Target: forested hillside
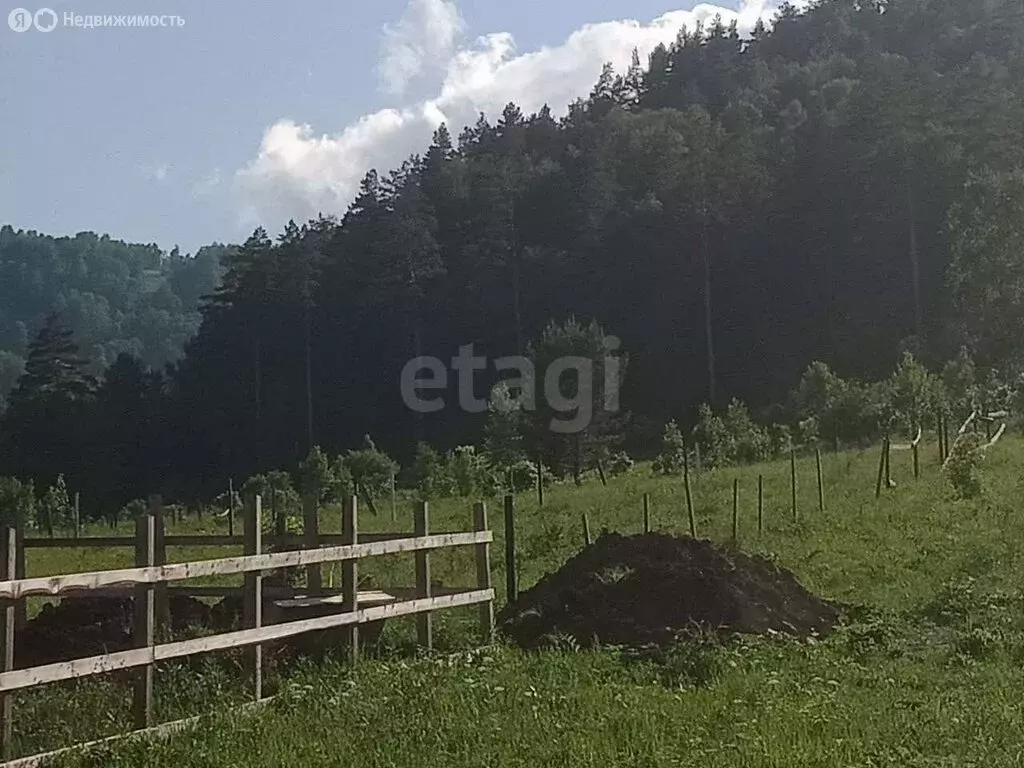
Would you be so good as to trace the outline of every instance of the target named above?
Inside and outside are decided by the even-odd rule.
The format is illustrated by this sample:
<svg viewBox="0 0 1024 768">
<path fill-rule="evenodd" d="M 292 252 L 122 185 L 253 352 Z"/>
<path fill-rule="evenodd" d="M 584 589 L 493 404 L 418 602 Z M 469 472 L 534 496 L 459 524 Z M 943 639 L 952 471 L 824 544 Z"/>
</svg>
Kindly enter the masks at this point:
<svg viewBox="0 0 1024 768">
<path fill-rule="evenodd" d="M 137 357 L 145 364 L 159 369 L 180 357 L 185 344 L 199 328 L 200 297 L 213 292 L 219 280 L 220 262 L 226 250 L 222 245 L 201 249 L 194 258 L 182 256 L 176 249 L 167 255 L 155 245 L 130 244 L 89 233 L 59 238 L 12 229 L 9 225 L 0 229 L 0 407 L 21 374 L 30 343 L 49 313 L 57 311 L 72 330 L 91 371 L 98 376 L 123 352 Z"/>
<path fill-rule="evenodd" d="M 1007 365 L 1019 354 L 1024 302 L 1024 8 L 1018 0 L 822 0 L 804 15 L 786 6 L 771 31 L 761 27 L 750 40 L 720 24 L 689 31 L 622 74 L 606 70 L 590 94 L 557 120 L 548 109 L 529 116 L 510 103 L 497 122 L 438 129 L 431 145 L 398 170 L 369 171 L 351 208 L 272 236 L 261 229 L 225 261 L 226 273 L 215 297 L 203 306 L 201 327 L 168 381 L 151 385 L 146 400 L 161 416 L 147 434 L 154 462 L 171 469 L 161 475 L 202 483 L 295 463 L 314 442 L 333 448 L 358 444 L 366 432 L 394 451 L 409 451 L 418 437 L 441 443 L 476 438 L 480 422 L 454 406 L 420 419 L 403 406 L 398 384 L 403 364 L 420 353 L 450 359 L 467 343 L 491 359 L 525 349 L 552 320 L 595 319 L 630 353 L 622 405 L 639 416 L 690 418 L 701 401 L 723 407 L 733 396 L 761 406 L 780 400 L 812 360 L 823 360 L 844 375 L 867 378 L 886 376 L 906 348 L 935 368 L 966 344 L 982 366 Z M 151 364 L 170 357 L 169 350 L 141 338 L 130 320 L 142 310 L 133 302 L 118 307 L 119 333 L 79 338 L 90 357 L 119 340 L 139 338 Z M 133 298 L 145 294 L 146 261 L 123 274 Z M 160 337 L 166 345 L 188 333 L 167 309 L 171 332 Z M 160 297 L 185 299 L 175 288 L 173 259 Z M 43 464 L 13 466 L 9 450 L 6 468 L 35 474 Z M 479 378 L 479 396 L 496 377 L 493 367 Z M 46 292 L 63 284 L 43 277 Z"/>
</svg>

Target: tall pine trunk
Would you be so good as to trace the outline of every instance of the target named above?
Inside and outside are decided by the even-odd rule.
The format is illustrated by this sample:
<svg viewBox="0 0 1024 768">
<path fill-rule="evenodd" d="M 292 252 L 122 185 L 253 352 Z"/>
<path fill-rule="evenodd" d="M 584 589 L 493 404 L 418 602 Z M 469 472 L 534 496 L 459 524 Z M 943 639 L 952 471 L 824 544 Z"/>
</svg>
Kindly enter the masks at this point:
<svg viewBox="0 0 1024 768">
<path fill-rule="evenodd" d="M 918 249 L 915 199 L 911 180 L 908 173 L 906 182 L 908 217 L 909 253 L 912 269 L 915 330 L 919 343 L 923 343 L 924 337 L 923 312 L 921 300 L 920 277 L 920 265 Z"/>
<path fill-rule="evenodd" d="M 520 299 L 520 269 L 518 248 L 513 253 L 513 304 L 514 318 L 516 329 L 516 334 L 517 354 L 522 356 L 524 353 Z"/>
<path fill-rule="evenodd" d="M 421 319 L 420 315 L 419 300 L 417 299 L 415 303 L 416 307 L 414 311 L 413 324 L 413 335 L 414 357 L 419 359 L 422 355 Z M 419 409 L 414 409 L 414 440 L 417 445 L 425 440 L 423 421 L 423 415 Z"/>
<path fill-rule="evenodd" d="M 706 344 L 709 402 L 712 408 L 716 407 L 717 397 L 716 371 L 713 332 L 712 297 L 712 282 L 707 227 L 707 214 L 705 205 L 703 216 L 701 233 L 704 274 L 704 319 Z"/>
<path fill-rule="evenodd" d="M 262 471 L 263 453 L 263 430 L 262 419 L 263 415 L 262 402 L 262 350 L 259 338 L 254 340 L 254 383 L 255 437 L 254 443 L 256 464 L 258 471 Z"/>
<path fill-rule="evenodd" d="M 512 274 L 513 304 L 513 311 L 516 335 L 516 349 L 519 356 L 524 355 L 524 349 L 522 328 L 521 311 L 520 276 L 520 254 L 517 231 L 515 223 L 515 201 L 513 193 L 510 187 L 510 182 L 506 175 L 506 193 L 510 195 L 509 206 L 509 218 L 508 222 L 509 232 L 510 258 Z"/>
<path fill-rule="evenodd" d="M 305 303 L 305 315 L 304 319 L 305 329 L 305 375 L 307 430 L 307 454 L 312 451 L 314 444 L 314 428 L 313 411 L 311 349 L 311 302 L 307 296 Z"/>
</svg>

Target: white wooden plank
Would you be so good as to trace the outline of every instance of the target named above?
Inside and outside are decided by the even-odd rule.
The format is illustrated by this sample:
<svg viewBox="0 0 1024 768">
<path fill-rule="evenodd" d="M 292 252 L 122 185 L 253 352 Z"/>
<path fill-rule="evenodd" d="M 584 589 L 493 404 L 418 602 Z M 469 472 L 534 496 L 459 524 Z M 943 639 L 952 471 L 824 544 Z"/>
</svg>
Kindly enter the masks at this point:
<svg viewBox="0 0 1024 768">
<path fill-rule="evenodd" d="M 494 599 L 494 589 L 488 589 L 394 603 L 366 608 L 351 612 L 231 632 L 212 636 L 170 643 L 70 661 L 0 673 L 0 691 L 7 692 L 55 682 L 132 668 L 193 655 L 275 641 L 311 632 L 349 625 L 385 620 L 389 618 L 487 602 Z"/>
<path fill-rule="evenodd" d="M 100 548 L 130 548 L 134 546 L 134 538 L 126 536 L 90 536 L 81 538 L 61 537 L 25 538 L 24 543 L 25 549 L 77 549 Z M 175 547 L 207 547 L 228 546 L 241 548 L 244 543 L 243 537 L 238 535 L 216 534 L 196 534 L 192 535 L 165 535 L 165 544 L 168 548 Z M 305 548 L 303 536 L 289 535 L 282 537 L 271 535 L 264 537 L 263 544 L 278 547 L 285 546 L 295 549 Z M 360 534 L 360 540 L 364 543 L 397 540 L 411 537 L 409 532 L 377 532 Z M 345 543 L 343 535 L 338 533 L 318 533 L 318 540 L 321 545 L 340 545 Z"/>
<path fill-rule="evenodd" d="M 483 531 L 408 538 L 318 549 L 216 559 L 151 567 L 125 569 L 16 580 L 0 581 L 0 599 L 15 599 L 33 596 L 58 596 L 68 591 L 140 584 L 151 584 L 210 576 L 255 572 L 320 563 L 350 560 L 367 557 L 461 546 L 469 546 L 493 541 L 491 531 Z"/>
<path fill-rule="evenodd" d="M 46 768 L 53 765 L 55 759 L 85 752 L 98 747 L 118 742 L 127 742 L 133 739 L 164 738 L 187 729 L 213 717 L 213 713 L 194 716 L 158 725 L 148 728 L 115 735 L 55 750 L 0 763 L 0 768 Z M 277 697 L 267 697 L 257 702 L 249 702 L 234 708 L 231 712 L 244 713 L 254 708 L 265 705 L 274 701 Z"/>
<path fill-rule="evenodd" d="M 346 597 L 343 593 L 324 596 L 297 596 L 293 598 L 274 601 L 274 605 L 282 609 L 307 608 L 329 605 L 344 606 Z M 398 601 L 397 597 L 381 591 L 370 591 L 357 593 L 357 600 L 359 605 L 365 605 L 384 604 Z"/>
</svg>

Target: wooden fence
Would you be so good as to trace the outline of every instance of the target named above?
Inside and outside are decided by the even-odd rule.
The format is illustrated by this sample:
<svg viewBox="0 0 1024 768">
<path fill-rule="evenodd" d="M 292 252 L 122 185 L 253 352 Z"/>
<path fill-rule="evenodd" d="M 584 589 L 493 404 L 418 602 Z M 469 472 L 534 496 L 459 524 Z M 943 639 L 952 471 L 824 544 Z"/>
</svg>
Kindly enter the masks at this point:
<svg viewBox="0 0 1024 768">
<path fill-rule="evenodd" d="M 0 529 L 0 759 L 11 760 L 13 695 L 18 690 L 122 670 L 134 670 L 133 718 L 136 731 L 153 729 L 153 684 L 155 663 L 211 652 L 237 648 L 247 648 L 246 671 L 254 702 L 262 701 L 262 644 L 324 630 L 340 628 L 351 662 L 358 661 L 360 625 L 405 615 L 416 615 L 418 644 L 432 648 L 431 613 L 437 610 L 478 604 L 484 638 L 493 639 L 494 613 L 488 549 L 494 537 L 488 526 L 486 505 L 475 505 L 472 531 L 430 534 L 427 503 L 416 505 L 414 536 L 395 534 L 358 535 L 357 501 L 353 496 L 345 502 L 341 535 L 278 538 L 277 543 L 307 544 L 310 548 L 264 554 L 261 523 L 262 501 L 258 496 L 245 510 L 242 539 L 219 536 L 163 536 L 161 499 L 152 497 L 147 512 L 136 521 L 136 539 L 25 540 L 14 527 Z M 26 598 L 80 596 L 129 586 L 134 595 L 133 649 L 23 669 L 14 667 L 16 633 Z M 190 640 L 156 643 L 156 630 L 172 582 L 196 578 L 243 574 L 243 629 Z M 263 572 L 284 568 L 303 567 L 315 575 L 309 582 L 318 593 L 320 564 L 341 562 L 342 580 L 340 612 L 293 621 L 264 625 Z M 132 568 L 26 579 L 23 553 L 26 547 L 84 546 L 136 546 L 136 567 Z M 399 553 L 414 554 L 416 579 L 414 598 L 359 607 L 358 566 L 359 559 Z M 476 554 L 476 588 L 433 595 L 430 574 L 430 553 L 437 549 L 472 546 Z M 174 564 L 166 564 L 167 546 L 244 545 L 243 556 Z M 2 763 L 6 766 L 34 766 L 54 752 Z M 156 730 L 172 730 L 186 721 L 161 725 Z M 189 588 L 193 595 L 203 588 Z"/>
</svg>

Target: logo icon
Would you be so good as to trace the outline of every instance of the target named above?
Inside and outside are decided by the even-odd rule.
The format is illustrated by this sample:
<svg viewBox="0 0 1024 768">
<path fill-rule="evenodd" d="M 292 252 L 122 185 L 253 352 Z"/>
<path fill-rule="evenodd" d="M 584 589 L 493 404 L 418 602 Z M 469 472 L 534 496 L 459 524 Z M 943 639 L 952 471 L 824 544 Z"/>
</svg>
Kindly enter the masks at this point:
<svg viewBox="0 0 1024 768">
<path fill-rule="evenodd" d="M 34 23 L 36 28 L 42 32 L 48 32 L 53 30 L 58 22 L 56 13 L 52 9 L 46 8 L 41 8 L 34 14 Z"/>
<path fill-rule="evenodd" d="M 11 29 L 17 32 L 24 32 L 31 28 L 33 24 L 33 16 L 31 12 L 23 8 L 15 8 L 9 13 L 8 22 Z"/>
</svg>

